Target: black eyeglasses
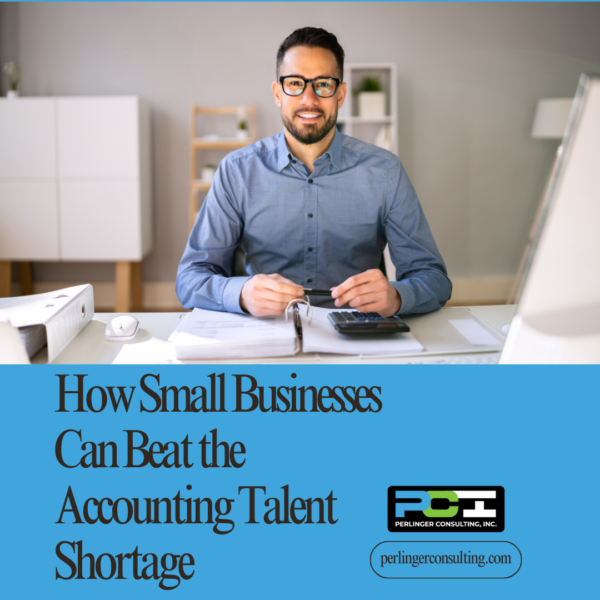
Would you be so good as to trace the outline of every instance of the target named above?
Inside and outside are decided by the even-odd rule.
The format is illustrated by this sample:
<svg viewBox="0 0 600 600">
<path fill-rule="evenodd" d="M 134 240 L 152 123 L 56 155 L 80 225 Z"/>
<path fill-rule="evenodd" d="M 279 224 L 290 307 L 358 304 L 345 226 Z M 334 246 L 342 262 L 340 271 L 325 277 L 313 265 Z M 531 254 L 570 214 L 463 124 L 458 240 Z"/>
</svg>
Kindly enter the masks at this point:
<svg viewBox="0 0 600 600">
<path fill-rule="evenodd" d="M 341 80 L 337 78 L 318 78 L 311 80 L 306 79 L 300 76 L 283 76 L 279 78 L 284 94 L 291 96 L 300 96 L 306 88 L 306 84 L 312 84 L 314 92 L 317 96 L 325 98 L 331 97 L 335 94 Z"/>
</svg>

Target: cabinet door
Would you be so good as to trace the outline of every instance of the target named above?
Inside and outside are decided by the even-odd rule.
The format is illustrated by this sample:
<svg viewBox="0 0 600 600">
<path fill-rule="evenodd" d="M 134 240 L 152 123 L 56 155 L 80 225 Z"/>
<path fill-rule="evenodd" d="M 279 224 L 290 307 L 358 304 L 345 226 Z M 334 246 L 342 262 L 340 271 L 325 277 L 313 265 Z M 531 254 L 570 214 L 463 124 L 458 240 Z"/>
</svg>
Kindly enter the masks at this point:
<svg viewBox="0 0 600 600">
<path fill-rule="evenodd" d="M 138 99 L 133 97 L 78 98 L 61 98 L 57 100 L 59 164 L 59 177 L 64 178 L 98 178 L 139 177 Z"/>
<path fill-rule="evenodd" d="M 97 180 L 91 181 L 60 180 L 60 216 L 62 260 L 115 261 L 119 260 L 140 261 L 142 257 L 141 247 L 139 185 L 137 180 L 110 182 Z"/>
<path fill-rule="evenodd" d="M 38 98 L 21 98 L 17 100 L 0 99 L 0 178 L 56 178 L 56 130 L 55 115 L 56 105 L 54 99 Z"/>
<path fill-rule="evenodd" d="M 57 195 L 56 181 L 18 181 L 0 180 L 0 260 L 59 260 Z"/>
</svg>

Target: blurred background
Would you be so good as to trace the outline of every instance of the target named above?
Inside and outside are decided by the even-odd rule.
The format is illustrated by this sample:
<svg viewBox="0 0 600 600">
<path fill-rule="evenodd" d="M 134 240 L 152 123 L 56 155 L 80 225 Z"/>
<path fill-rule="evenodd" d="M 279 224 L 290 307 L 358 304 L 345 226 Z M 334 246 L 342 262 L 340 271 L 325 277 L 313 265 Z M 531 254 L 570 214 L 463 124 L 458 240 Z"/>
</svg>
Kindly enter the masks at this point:
<svg viewBox="0 0 600 600">
<path fill-rule="evenodd" d="M 20 97 L 137 95 L 149 104 L 151 129 L 150 161 L 153 243 L 142 264 L 144 310 L 180 310 L 174 291 L 175 273 L 187 240 L 190 215 L 190 106 L 211 107 L 256 106 L 256 133 L 259 139 L 280 132 L 282 124 L 271 94 L 277 47 L 292 30 L 308 25 L 325 28 L 337 35 L 349 63 L 383 63 L 395 65 L 396 89 L 392 94 L 396 149 L 414 185 L 455 287 L 453 304 L 502 303 L 508 296 L 560 139 L 533 139 L 531 131 L 539 99 L 573 97 L 581 72 L 600 73 L 600 3 L 204 3 L 7 3 L 0 3 L 0 64 L 15 61 L 20 68 Z M 115 262 L 32 261 L 33 286 L 36 292 L 87 282 L 94 284 L 97 308 L 113 309 Z M 226 151 L 209 150 L 197 164 L 217 163 Z M 17 267 L 13 265 L 12 294 L 19 294 Z M 2 96 L 8 91 L 8 80 L 2 73 Z M 209 124 L 205 134 L 216 129 Z"/>
</svg>

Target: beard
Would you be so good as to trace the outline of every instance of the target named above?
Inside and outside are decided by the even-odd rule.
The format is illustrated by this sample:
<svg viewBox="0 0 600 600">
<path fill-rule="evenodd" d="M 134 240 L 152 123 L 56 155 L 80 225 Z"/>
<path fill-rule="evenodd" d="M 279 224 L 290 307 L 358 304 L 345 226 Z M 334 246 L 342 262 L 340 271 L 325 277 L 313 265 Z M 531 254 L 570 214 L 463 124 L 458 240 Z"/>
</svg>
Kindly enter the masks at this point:
<svg viewBox="0 0 600 600">
<path fill-rule="evenodd" d="M 282 114 L 282 120 L 285 128 L 294 138 L 303 144 L 308 145 L 314 144 L 319 142 L 325 138 L 336 124 L 338 111 L 336 106 L 334 111 L 328 120 L 326 118 L 320 127 L 315 124 L 310 124 L 302 130 L 295 127 L 293 120 L 289 119 Z"/>
</svg>

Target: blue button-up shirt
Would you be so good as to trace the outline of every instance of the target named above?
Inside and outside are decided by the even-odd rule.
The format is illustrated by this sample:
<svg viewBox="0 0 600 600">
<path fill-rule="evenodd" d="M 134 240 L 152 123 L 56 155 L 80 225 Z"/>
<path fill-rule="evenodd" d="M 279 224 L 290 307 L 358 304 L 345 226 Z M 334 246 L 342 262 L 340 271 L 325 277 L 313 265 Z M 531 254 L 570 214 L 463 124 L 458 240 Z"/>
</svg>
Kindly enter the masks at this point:
<svg viewBox="0 0 600 600">
<path fill-rule="evenodd" d="M 176 292 L 183 306 L 243 313 L 240 304 L 241 289 L 249 277 L 232 277 L 233 254 L 239 244 L 243 250 L 249 275 L 277 273 L 304 287 L 328 289 L 341 283 L 351 276 L 379 266 L 385 245 L 389 244 L 391 258 L 396 268 L 396 282 L 392 282 L 403 300 L 399 314 L 433 311 L 442 307 L 450 297 L 452 286 L 415 192 L 398 157 L 385 150 L 340 133 L 336 131 L 328 151 L 313 163 L 314 173 L 290 154 L 283 132 L 231 153 L 221 162 L 190 236 L 178 270 Z M 323 297 L 312 297 L 311 302 L 316 305 L 334 307 L 333 300 Z"/>
</svg>

